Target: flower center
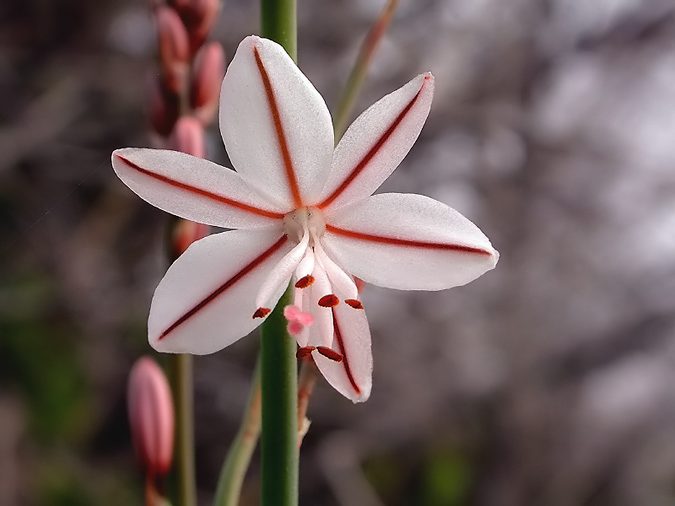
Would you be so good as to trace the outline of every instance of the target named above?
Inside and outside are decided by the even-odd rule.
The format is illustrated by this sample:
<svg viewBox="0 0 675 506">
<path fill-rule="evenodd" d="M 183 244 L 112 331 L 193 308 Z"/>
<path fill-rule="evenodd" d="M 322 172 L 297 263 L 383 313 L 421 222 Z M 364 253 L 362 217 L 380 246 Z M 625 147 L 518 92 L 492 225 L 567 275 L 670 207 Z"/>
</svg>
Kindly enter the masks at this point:
<svg viewBox="0 0 675 506">
<path fill-rule="evenodd" d="M 303 207 L 287 214 L 284 218 L 284 226 L 286 234 L 289 238 L 297 243 L 301 241 L 305 232 L 310 233 L 310 245 L 313 238 L 319 238 L 325 233 L 325 222 L 322 211 L 314 207 Z"/>
</svg>

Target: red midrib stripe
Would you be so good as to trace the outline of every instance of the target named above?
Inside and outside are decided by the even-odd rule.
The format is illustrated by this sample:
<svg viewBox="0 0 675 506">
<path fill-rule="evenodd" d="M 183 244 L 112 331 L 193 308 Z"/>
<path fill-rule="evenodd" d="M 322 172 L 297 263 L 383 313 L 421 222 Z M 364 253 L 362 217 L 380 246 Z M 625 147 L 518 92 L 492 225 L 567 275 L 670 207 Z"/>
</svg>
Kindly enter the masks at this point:
<svg viewBox="0 0 675 506">
<path fill-rule="evenodd" d="M 457 244 L 439 243 L 425 241 L 411 240 L 382 236 L 354 231 L 340 228 L 326 223 L 326 230 L 332 233 L 359 240 L 397 246 L 411 247 L 415 247 L 427 249 L 453 251 L 491 256 L 493 252 L 479 248 Z"/>
<path fill-rule="evenodd" d="M 164 331 L 158 338 L 160 340 L 164 338 L 171 332 L 202 309 L 208 304 L 222 294 L 254 269 L 261 264 L 281 247 L 287 241 L 287 236 L 283 235 L 279 240 L 226 281 L 215 290 L 179 318 Z"/>
<path fill-rule="evenodd" d="M 267 97 L 270 108 L 285 169 L 293 200 L 296 208 L 302 207 L 302 200 L 298 183 L 282 123 L 275 95 L 270 82 L 269 76 L 263 64 L 257 48 L 254 47 L 254 53 L 256 62 L 260 73 Z"/>
<path fill-rule="evenodd" d="M 334 308 L 332 311 L 334 327 L 334 334 L 338 344 L 339 350 L 343 358 L 342 362 L 341 362 L 344 366 L 346 374 L 352 386 L 358 395 L 361 395 L 362 392 L 355 380 L 350 366 L 344 343 L 339 326 Z"/>
<path fill-rule="evenodd" d="M 420 96 L 427 82 L 428 77 L 425 77 L 421 87 L 417 93 L 413 98 L 399 114 L 391 125 L 382 135 L 367 153 L 337 188 L 322 202 L 317 206 L 321 209 L 326 207 L 332 203 L 340 194 L 344 192 L 347 188 L 366 167 L 373 158 L 384 145 L 415 104 Z"/>
<path fill-rule="evenodd" d="M 116 154 L 115 156 L 128 166 L 133 169 L 143 174 L 174 187 L 204 197 L 222 204 L 228 205 L 257 215 L 275 219 L 282 219 L 284 214 L 258 208 L 254 206 L 242 203 L 224 196 L 210 192 L 206 190 L 189 185 L 160 174 L 155 173 L 134 163 L 120 155 Z"/>
</svg>

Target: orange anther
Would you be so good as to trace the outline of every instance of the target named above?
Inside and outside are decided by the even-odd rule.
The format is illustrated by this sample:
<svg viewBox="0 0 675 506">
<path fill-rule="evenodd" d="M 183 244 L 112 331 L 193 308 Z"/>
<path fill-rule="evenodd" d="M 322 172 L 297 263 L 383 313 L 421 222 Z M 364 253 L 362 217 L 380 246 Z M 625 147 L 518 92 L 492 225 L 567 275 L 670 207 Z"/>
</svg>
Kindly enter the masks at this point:
<svg viewBox="0 0 675 506">
<path fill-rule="evenodd" d="M 253 317 L 254 318 L 262 318 L 266 316 L 271 312 L 271 308 L 260 307 L 254 312 Z"/>
<path fill-rule="evenodd" d="M 307 275 L 297 280 L 294 286 L 297 288 L 303 289 L 308 287 L 314 283 L 315 279 L 312 275 Z"/>
<path fill-rule="evenodd" d="M 357 299 L 345 299 L 345 303 L 355 309 L 364 309 L 364 307 L 361 301 Z"/>
<path fill-rule="evenodd" d="M 315 347 L 311 346 L 304 346 L 306 347 L 301 347 L 297 350 L 296 357 L 299 359 L 304 359 L 310 357 L 312 352 L 316 349 Z"/>
<path fill-rule="evenodd" d="M 339 363 L 343 360 L 343 355 L 339 353 L 328 347 L 319 346 L 315 348 L 319 353 L 329 359 Z"/>
<path fill-rule="evenodd" d="M 329 294 L 322 297 L 318 300 L 318 305 L 320 306 L 329 308 L 338 305 L 339 301 L 338 297 L 334 294 Z"/>
</svg>

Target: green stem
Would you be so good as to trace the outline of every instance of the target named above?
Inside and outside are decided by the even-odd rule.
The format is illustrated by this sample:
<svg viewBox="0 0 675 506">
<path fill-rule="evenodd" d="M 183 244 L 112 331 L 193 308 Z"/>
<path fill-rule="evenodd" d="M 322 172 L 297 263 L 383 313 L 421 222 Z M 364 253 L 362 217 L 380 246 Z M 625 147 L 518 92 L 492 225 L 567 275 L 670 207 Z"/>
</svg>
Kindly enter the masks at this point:
<svg viewBox="0 0 675 506">
<path fill-rule="evenodd" d="M 294 61 L 297 61 L 297 31 L 296 0 L 261 0 L 261 35 L 278 43 L 283 46 L 286 51 Z"/>
<path fill-rule="evenodd" d="M 290 303 L 291 293 L 289 288 L 262 326 L 261 349 L 261 384 L 262 406 L 261 463 L 261 506 L 298 506 L 298 459 L 297 398 L 297 374 L 296 343 L 286 330 L 286 321 L 283 315 L 283 308 Z"/>
<path fill-rule="evenodd" d="M 177 505 L 182 506 L 196 506 L 196 498 L 194 439 L 192 365 L 192 356 L 185 354 L 170 355 L 170 368 L 176 416 L 175 457 L 176 464 L 175 469 L 177 484 Z"/>
<path fill-rule="evenodd" d="M 362 43 L 357 59 L 352 69 L 341 95 L 334 117 L 335 142 L 337 143 L 345 132 L 352 110 L 366 77 L 370 62 L 393 17 L 399 0 L 388 0 L 377 19 Z"/>
<path fill-rule="evenodd" d="M 297 366 L 295 341 L 287 332 L 283 309 L 290 302 L 291 292 L 290 288 L 282 297 L 273 311 L 262 325 L 261 352 L 262 433 L 261 438 L 261 506 L 298 506 L 298 495 L 297 392 Z M 297 35 L 296 0 L 261 0 L 261 35 L 282 45 L 293 60 L 297 60 Z"/>
<path fill-rule="evenodd" d="M 260 384 L 261 376 L 259 361 L 255 369 L 253 382 L 250 391 L 245 413 L 238 432 L 231 446 L 221 471 L 213 506 L 238 506 L 242 486 L 251 458 L 256 446 L 260 432 L 261 418 L 261 393 Z"/>
</svg>

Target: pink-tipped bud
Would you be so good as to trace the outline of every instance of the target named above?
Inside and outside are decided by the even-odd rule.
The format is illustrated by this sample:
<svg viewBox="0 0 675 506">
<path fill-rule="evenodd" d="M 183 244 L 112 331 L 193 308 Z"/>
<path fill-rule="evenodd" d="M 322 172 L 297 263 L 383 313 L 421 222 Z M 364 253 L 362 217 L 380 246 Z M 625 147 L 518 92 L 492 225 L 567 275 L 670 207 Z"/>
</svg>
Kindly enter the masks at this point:
<svg viewBox="0 0 675 506">
<path fill-rule="evenodd" d="M 205 139 L 203 126 L 196 118 L 189 116 L 182 116 L 176 123 L 168 142 L 168 148 L 173 150 L 178 151 L 202 158 L 205 156 Z"/>
<path fill-rule="evenodd" d="M 217 111 L 221 84 L 225 71 L 225 60 L 223 48 L 219 42 L 212 42 L 202 47 L 196 57 L 190 95 L 191 105 L 196 115 L 205 126 L 212 122 Z"/>
<path fill-rule="evenodd" d="M 180 12 L 182 12 L 190 8 L 192 1 L 193 0 L 170 0 L 169 3 Z"/>
<path fill-rule="evenodd" d="M 192 0 L 195 5 L 195 10 L 199 17 L 199 22 L 191 31 L 191 42 L 193 49 L 195 49 L 201 46 L 208 35 L 217 17 L 220 6 L 220 0 Z"/>
<path fill-rule="evenodd" d="M 156 79 L 152 78 L 149 84 L 149 109 L 148 113 L 153 130 L 163 137 L 169 135 L 173 129 L 179 115 L 179 99 L 177 95 L 164 87 Z"/>
<path fill-rule="evenodd" d="M 190 44 L 187 30 L 177 12 L 173 8 L 162 6 L 155 11 L 157 23 L 158 35 L 159 55 L 166 86 L 171 90 L 177 93 L 183 88 L 188 70 L 188 63 L 190 56 Z"/>
<path fill-rule="evenodd" d="M 161 368 L 150 357 L 141 357 L 133 366 L 129 376 L 128 385 L 128 413 L 134 445 L 138 457 L 149 476 L 160 477 L 166 474 L 170 469 L 173 453 L 174 431 L 174 411 L 172 398 L 168 382 Z"/>
<path fill-rule="evenodd" d="M 172 235 L 172 258 L 177 258 L 184 253 L 191 244 L 209 235 L 210 231 L 210 227 L 207 225 L 194 222 L 187 220 L 179 220 L 173 228 Z"/>
<path fill-rule="evenodd" d="M 175 5 L 181 16 L 187 28 L 189 35 L 191 50 L 194 52 L 204 43 L 210 31 L 217 16 L 220 5 L 220 0 L 175 0 Z"/>
</svg>

